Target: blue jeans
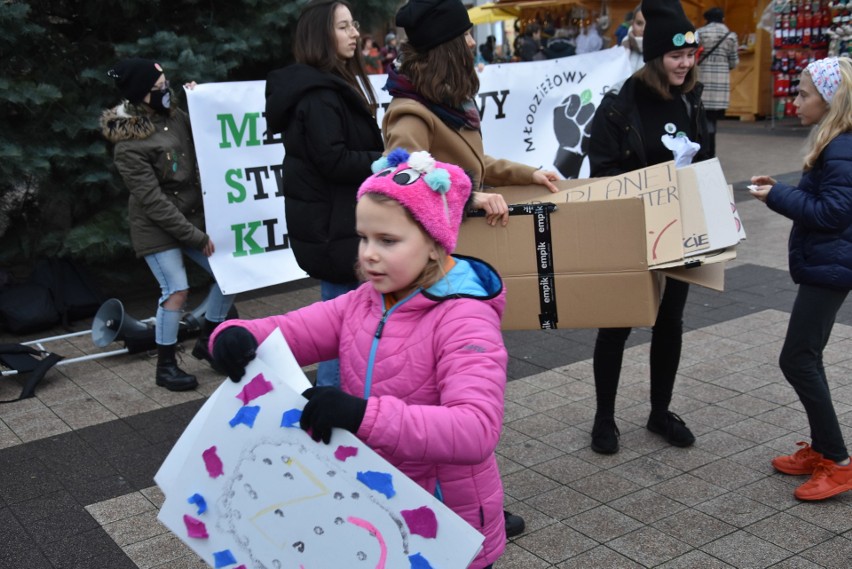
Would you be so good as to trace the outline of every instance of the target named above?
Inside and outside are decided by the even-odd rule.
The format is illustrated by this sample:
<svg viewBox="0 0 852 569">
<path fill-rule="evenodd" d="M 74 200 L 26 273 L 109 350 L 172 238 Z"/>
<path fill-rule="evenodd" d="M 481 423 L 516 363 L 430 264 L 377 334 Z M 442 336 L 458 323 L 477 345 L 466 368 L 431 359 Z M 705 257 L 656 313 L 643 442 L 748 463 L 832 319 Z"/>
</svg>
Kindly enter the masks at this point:
<svg viewBox="0 0 852 569">
<path fill-rule="evenodd" d="M 823 351 L 828 342 L 837 314 L 849 291 L 802 284 L 799 288 L 790 317 L 785 340 L 779 359 L 780 368 L 787 380 L 795 390 L 807 414 L 811 432 L 812 446 L 815 451 L 822 453 L 825 458 L 838 462 L 849 457 L 832 401 L 829 387 L 823 364 Z"/>
<path fill-rule="evenodd" d="M 161 287 L 161 295 L 156 316 L 155 340 L 158 345 L 171 345 L 176 344 L 182 312 L 163 308 L 163 304 L 173 293 L 188 290 L 189 286 L 183 256 L 187 256 L 212 276 L 212 271 L 207 257 L 199 250 L 191 248 L 175 248 L 145 256 L 145 260 Z M 208 304 L 206 308 L 205 319 L 212 322 L 223 322 L 233 303 L 235 295 L 223 295 L 218 286 L 213 286 L 210 291 Z"/>
<path fill-rule="evenodd" d="M 317 386 L 327 386 L 340 387 L 339 363 L 337 359 L 324 361 L 319 363 L 317 373 Z M 321 297 L 323 301 L 330 300 L 356 289 L 361 284 L 356 282 L 343 284 L 329 282 L 327 281 L 320 281 Z"/>
</svg>

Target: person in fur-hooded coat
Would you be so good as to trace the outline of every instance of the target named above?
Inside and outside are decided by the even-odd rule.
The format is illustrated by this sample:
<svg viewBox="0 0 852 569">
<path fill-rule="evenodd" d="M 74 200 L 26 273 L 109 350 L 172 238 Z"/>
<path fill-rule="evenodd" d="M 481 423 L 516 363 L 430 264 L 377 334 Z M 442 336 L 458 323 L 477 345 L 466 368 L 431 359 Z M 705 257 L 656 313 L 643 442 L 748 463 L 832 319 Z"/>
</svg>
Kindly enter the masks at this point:
<svg viewBox="0 0 852 569">
<path fill-rule="evenodd" d="M 114 145 L 114 163 L 129 191 L 128 214 L 132 244 L 137 256 L 144 258 L 161 288 L 156 317 L 155 338 L 158 349 L 156 384 L 175 392 L 197 387 L 196 377 L 178 368 L 175 356 L 181 317 L 187 300 L 189 287 L 183 258 L 188 257 L 212 276 L 208 258 L 216 251 L 213 242 L 205 231 L 202 195 L 189 117 L 172 103 L 173 96 L 161 66 L 152 60 L 131 58 L 119 62 L 108 74 L 114 79 L 123 99 L 120 104 L 101 113 L 100 126 L 104 137 Z M 224 295 L 218 285 L 212 287 L 208 297 L 200 337 L 191 353 L 194 357 L 213 362 L 206 346 L 211 333 L 225 318 L 232 306 L 235 295 Z"/>
<path fill-rule="evenodd" d="M 104 137 L 114 145 L 114 163 L 130 192 L 128 210 L 132 245 L 138 257 L 182 246 L 203 249 L 209 238 L 205 232 L 202 197 L 188 115 L 181 109 L 173 108 L 166 114 L 152 113 L 141 106 L 124 101 L 118 105 L 102 113 L 100 124 Z"/>
</svg>

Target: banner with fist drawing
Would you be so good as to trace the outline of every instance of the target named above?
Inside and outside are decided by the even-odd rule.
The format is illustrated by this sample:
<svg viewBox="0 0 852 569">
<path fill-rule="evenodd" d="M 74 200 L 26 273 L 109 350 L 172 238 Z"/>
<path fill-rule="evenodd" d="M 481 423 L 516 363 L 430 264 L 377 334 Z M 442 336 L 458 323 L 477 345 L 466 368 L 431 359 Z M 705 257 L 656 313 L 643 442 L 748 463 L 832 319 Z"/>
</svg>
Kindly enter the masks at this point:
<svg viewBox="0 0 852 569">
<path fill-rule="evenodd" d="M 265 121 L 264 81 L 201 84 L 187 95 L 202 184 L 208 232 L 217 246 L 210 263 L 223 292 L 238 293 L 305 277 L 290 249 L 284 214 L 284 192 L 281 186 L 284 150 L 281 137 L 268 132 Z M 621 84 L 631 72 L 626 49 L 616 48 L 561 59 L 485 66 L 480 75 L 480 90 L 475 100 L 481 114 L 484 149 L 489 155 L 559 172 L 565 178 L 588 178 L 587 150 L 592 118 L 604 94 L 615 85 Z M 369 76 L 380 103 L 376 119 L 380 125 L 391 96 L 383 89 L 386 75 Z"/>
</svg>

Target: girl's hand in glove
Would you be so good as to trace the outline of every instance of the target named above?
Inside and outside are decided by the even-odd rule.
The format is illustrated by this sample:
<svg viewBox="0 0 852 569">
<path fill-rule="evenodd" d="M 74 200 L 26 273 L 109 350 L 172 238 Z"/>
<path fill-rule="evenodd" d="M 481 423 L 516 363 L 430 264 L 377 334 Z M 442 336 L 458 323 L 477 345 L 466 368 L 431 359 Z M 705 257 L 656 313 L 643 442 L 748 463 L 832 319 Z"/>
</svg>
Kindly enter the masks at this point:
<svg viewBox="0 0 852 569">
<path fill-rule="evenodd" d="M 302 394 L 308 401 L 303 410 L 300 421 L 300 426 L 303 430 L 308 431 L 314 441 L 322 440 L 325 444 L 329 444 L 333 427 L 338 427 L 356 433 L 363 419 L 368 400 L 346 394 L 337 387 L 313 387 L 305 390 Z"/>
<path fill-rule="evenodd" d="M 253 335 L 243 327 L 233 326 L 222 331 L 216 338 L 212 353 L 214 363 L 222 369 L 232 381 L 239 382 L 245 374 L 245 369 L 249 362 L 255 358 L 258 344 Z"/>
</svg>

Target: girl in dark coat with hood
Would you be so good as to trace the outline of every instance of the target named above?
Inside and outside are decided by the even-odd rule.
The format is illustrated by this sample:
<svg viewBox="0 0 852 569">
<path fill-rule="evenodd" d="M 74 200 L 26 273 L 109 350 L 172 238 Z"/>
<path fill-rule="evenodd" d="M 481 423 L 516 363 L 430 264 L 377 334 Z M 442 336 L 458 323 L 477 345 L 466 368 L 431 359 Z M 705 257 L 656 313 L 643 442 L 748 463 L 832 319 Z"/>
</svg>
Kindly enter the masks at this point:
<svg viewBox="0 0 852 569">
<path fill-rule="evenodd" d="M 311 276 L 320 280 L 322 299 L 329 300 L 358 287 L 354 267 L 357 259 L 358 239 L 355 230 L 356 192 L 361 182 L 372 174 L 370 166 L 383 153 L 383 142 L 375 116 L 377 102 L 363 65 L 357 21 L 353 20 L 350 5 L 346 0 L 313 0 L 306 5 L 299 18 L 294 37 L 293 52 L 297 63 L 269 74 L 266 86 L 266 117 L 268 128 L 274 133 L 283 133 L 285 152 L 282 180 L 286 208 L 285 214 L 290 242 L 298 264 Z M 317 385 L 339 385 L 337 360 L 319 363 Z"/>
<path fill-rule="evenodd" d="M 752 177 L 751 193 L 770 208 L 794 221 L 789 241 L 789 268 L 792 278 L 799 286 L 779 360 L 781 370 L 798 395 L 807 414 L 812 443 L 799 442 L 800 449 L 793 454 L 774 458 L 771 463 L 778 472 L 794 475 L 809 475 L 810 479 L 795 489 L 794 496 L 801 500 L 821 500 L 852 489 L 852 465 L 833 404 L 823 363 L 823 352 L 829 340 L 836 316 L 852 287 L 852 113 L 852 61 L 847 58 L 829 58 L 812 62 L 803 72 L 795 105 L 802 125 L 815 125 L 807 145 L 803 176 L 797 187 L 779 183 L 767 176 Z"/>
<path fill-rule="evenodd" d="M 683 136 L 700 145 L 704 140 L 706 120 L 701 102 L 701 86 L 696 80 L 695 53 L 699 44 L 694 27 L 686 17 L 678 0 L 643 0 L 641 8 L 646 20 L 643 56 L 646 64 L 627 80 L 617 94 L 611 92 L 605 96 L 593 119 L 589 153 L 592 177 L 610 176 L 672 160 L 673 152 L 666 143 Z M 646 425 L 649 430 L 660 435 L 670 444 L 683 447 L 693 444 L 695 438 L 682 419 L 669 410 L 681 352 L 683 324 L 682 319 L 688 292 L 688 284 L 667 277 L 657 318 L 653 327 L 650 354 L 650 390 L 651 412 Z M 597 403 L 591 446 L 594 451 L 605 454 L 616 453 L 619 447 L 619 431 L 614 420 L 615 404 L 625 344 L 631 328 L 606 328 L 599 330 L 595 346 L 593 364 Z M 698 162 L 710 156 L 700 149 L 693 159 Z"/>
</svg>

